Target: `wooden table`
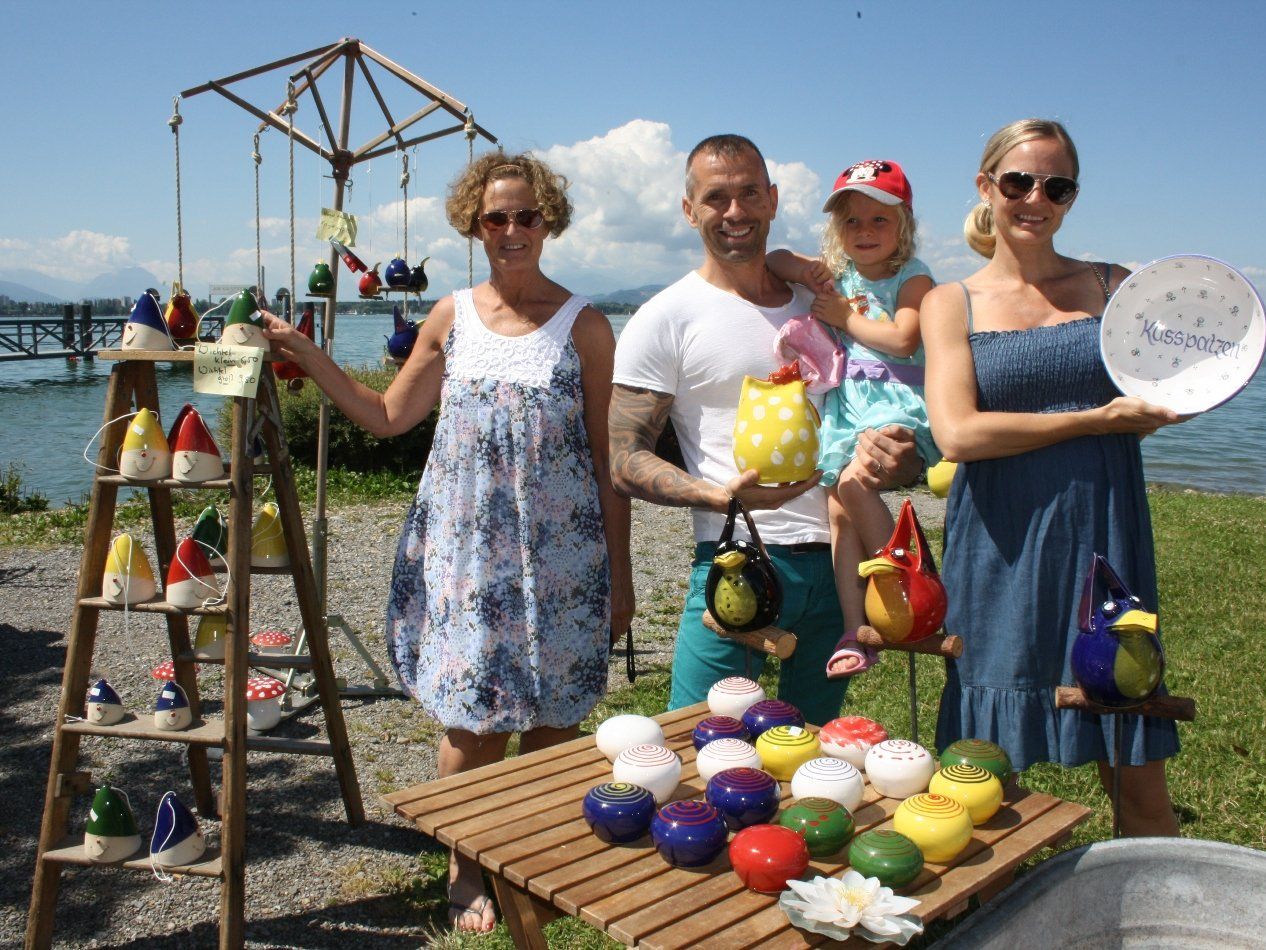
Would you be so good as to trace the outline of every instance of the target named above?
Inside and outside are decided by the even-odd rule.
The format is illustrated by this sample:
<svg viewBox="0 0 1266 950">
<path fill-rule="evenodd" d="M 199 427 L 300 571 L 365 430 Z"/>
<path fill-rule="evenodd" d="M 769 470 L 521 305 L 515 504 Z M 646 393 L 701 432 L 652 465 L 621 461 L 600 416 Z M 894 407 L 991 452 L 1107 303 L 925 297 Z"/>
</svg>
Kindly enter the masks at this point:
<svg viewBox="0 0 1266 950">
<path fill-rule="evenodd" d="M 826 944 L 825 937 L 793 928 L 772 896 L 749 892 L 730 868 L 726 854 L 702 869 L 673 869 L 657 853 L 648 837 L 629 845 L 611 845 L 596 838 L 583 819 L 580 804 L 587 789 L 611 779 L 611 766 L 589 737 L 386 795 L 396 812 L 442 843 L 476 859 L 489 873 L 508 926 L 518 947 L 546 948 L 540 927 L 561 912 L 580 917 L 626 945 L 647 948 L 724 947 L 798 948 Z M 926 922 L 961 912 L 972 895 L 987 899 L 1011 881 L 1017 866 L 1035 852 L 1062 839 L 1091 813 L 1086 807 L 1012 786 L 999 814 L 975 830 L 969 846 L 949 865 L 930 864 L 904 893 L 923 902 L 913 911 Z M 690 735 L 696 722 L 710 714 L 704 703 L 658 716 L 669 747 L 683 759 L 682 782 L 674 798 L 704 797 Z M 863 804 L 855 815 L 858 831 L 889 826 L 899 800 L 881 797 L 868 784 Z M 843 853 L 835 860 L 813 860 L 808 876 L 839 874 Z M 855 937 L 848 946 L 875 947 Z M 784 803 L 790 800 L 789 784 L 783 783 Z"/>
</svg>

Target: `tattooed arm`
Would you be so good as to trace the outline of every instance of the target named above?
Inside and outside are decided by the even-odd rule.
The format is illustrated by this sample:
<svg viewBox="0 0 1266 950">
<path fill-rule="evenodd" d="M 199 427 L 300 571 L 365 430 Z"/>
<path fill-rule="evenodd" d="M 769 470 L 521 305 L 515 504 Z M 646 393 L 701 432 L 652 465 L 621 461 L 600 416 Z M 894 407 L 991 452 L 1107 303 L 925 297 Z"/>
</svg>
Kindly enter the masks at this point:
<svg viewBox="0 0 1266 950">
<path fill-rule="evenodd" d="M 667 420 L 673 399 L 669 394 L 617 384 L 613 388 L 609 416 L 610 460 L 613 481 L 619 493 L 668 506 L 701 508 L 724 513 L 732 495 L 738 496 L 749 509 L 776 508 L 817 484 L 820 474 L 806 481 L 777 486 L 761 486 L 756 483 L 757 472 L 749 470 L 721 485 L 695 477 L 655 455 L 654 448 Z"/>
</svg>

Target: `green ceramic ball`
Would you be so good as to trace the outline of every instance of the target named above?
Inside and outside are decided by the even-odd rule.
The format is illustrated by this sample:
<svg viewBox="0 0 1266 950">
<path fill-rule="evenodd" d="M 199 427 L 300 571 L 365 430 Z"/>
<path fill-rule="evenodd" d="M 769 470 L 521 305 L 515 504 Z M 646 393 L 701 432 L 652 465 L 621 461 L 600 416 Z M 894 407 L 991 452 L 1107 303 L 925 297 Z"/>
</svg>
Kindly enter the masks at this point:
<svg viewBox="0 0 1266 950">
<path fill-rule="evenodd" d="M 848 855 L 850 866 L 865 877 L 876 877 L 886 887 L 899 888 L 911 883 L 919 874 L 923 867 L 923 855 L 917 845 L 906 836 L 891 830 L 870 830 L 857 836 L 850 845 Z"/>
<path fill-rule="evenodd" d="M 1011 762 L 1007 753 L 999 746 L 986 740 L 974 739 L 962 739 L 951 744 L 941 753 L 940 764 L 942 768 L 959 764 L 975 765 L 994 774 L 1005 788 L 1012 774 Z"/>
<path fill-rule="evenodd" d="M 810 855 L 815 858 L 831 856 L 840 852 L 852 837 L 856 825 L 850 813 L 839 803 L 829 799 L 818 797 L 807 797 L 797 800 L 781 813 L 778 823 L 795 831 L 804 839 Z"/>
</svg>

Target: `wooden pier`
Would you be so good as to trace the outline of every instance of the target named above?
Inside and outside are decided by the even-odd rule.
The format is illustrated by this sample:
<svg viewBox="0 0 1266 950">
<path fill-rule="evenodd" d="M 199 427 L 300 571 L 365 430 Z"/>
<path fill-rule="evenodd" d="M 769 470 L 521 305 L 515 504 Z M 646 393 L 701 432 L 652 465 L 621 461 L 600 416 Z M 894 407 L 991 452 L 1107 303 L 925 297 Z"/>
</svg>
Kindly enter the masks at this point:
<svg viewBox="0 0 1266 950">
<path fill-rule="evenodd" d="M 73 305 L 65 305 L 62 315 L 0 316 L 0 362 L 20 360 L 64 358 L 93 359 L 98 351 L 119 348 L 127 316 L 92 317 L 90 305 L 83 304 L 77 316 Z M 223 318 L 219 313 L 202 318 L 200 326 L 203 335 L 217 338 L 222 330 Z"/>
</svg>

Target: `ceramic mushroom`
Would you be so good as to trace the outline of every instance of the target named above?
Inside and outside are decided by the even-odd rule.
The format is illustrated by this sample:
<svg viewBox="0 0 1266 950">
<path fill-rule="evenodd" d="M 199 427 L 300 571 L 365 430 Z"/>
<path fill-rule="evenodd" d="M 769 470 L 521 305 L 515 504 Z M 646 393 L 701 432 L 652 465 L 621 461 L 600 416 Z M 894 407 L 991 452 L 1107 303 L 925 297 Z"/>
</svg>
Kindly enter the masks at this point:
<svg viewBox="0 0 1266 950">
<path fill-rule="evenodd" d="M 250 730 L 257 732 L 267 731 L 277 725 L 281 718 L 281 698 L 286 692 L 285 685 L 273 677 L 265 676 L 255 676 L 248 679 L 246 690 L 247 706 L 247 725 Z"/>
<path fill-rule="evenodd" d="M 260 654 L 285 655 L 289 653 L 289 648 L 294 639 L 283 630 L 262 630 L 251 637 L 251 642 L 257 649 Z"/>
</svg>

